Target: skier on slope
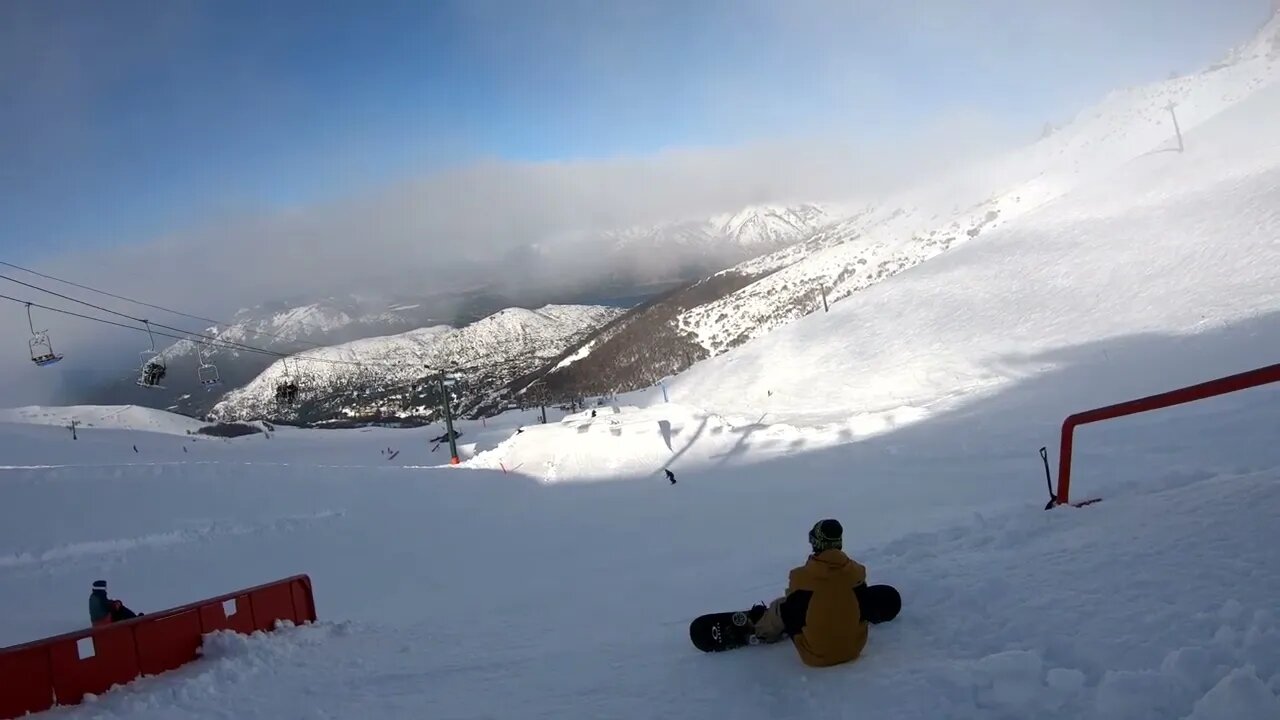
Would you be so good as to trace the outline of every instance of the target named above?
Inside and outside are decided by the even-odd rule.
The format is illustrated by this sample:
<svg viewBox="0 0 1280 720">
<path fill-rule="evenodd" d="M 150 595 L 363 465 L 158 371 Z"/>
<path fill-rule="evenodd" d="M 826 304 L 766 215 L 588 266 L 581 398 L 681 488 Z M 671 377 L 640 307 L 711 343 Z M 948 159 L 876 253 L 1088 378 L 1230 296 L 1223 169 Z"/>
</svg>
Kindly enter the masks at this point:
<svg viewBox="0 0 1280 720">
<path fill-rule="evenodd" d="M 790 571 L 786 594 L 768 605 L 758 604 L 748 614 L 756 637 L 766 643 L 775 643 L 789 636 L 803 663 L 810 666 L 825 667 L 852 661 L 860 655 L 868 639 L 869 623 L 889 620 L 896 616 L 901 604 L 895 593 L 886 605 L 881 605 L 878 597 L 874 608 L 866 594 L 866 568 L 846 555 L 842 549 L 842 526 L 836 519 L 824 519 L 815 524 L 808 534 L 812 552 L 804 565 Z M 860 593 L 868 600 L 866 609 L 860 606 Z"/>
</svg>

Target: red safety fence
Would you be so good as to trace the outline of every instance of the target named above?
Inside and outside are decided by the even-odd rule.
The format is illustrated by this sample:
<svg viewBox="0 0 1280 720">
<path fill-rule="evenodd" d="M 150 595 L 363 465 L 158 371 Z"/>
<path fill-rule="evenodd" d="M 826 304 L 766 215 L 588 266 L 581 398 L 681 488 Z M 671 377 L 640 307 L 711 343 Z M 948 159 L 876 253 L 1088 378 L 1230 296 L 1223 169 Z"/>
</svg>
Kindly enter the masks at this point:
<svg viewBox="0 0 1280 720">
<path fill-rule="evenodd" d="M 1075 414 L 1068 417 L 1062 424 L 1058 482 L 1055 500 L 1058 505 L 1070 504 L 1069 497 L 1074 429 L 1081 425 L 1162 409 L 1177 405 L 1210 398 L 1275 382 L 1280 382 L 1280 363 L 1254 370 L 1143 398 Z M 1096 498 L 1075 504 L 1079 505 L 1097 502 Z"/>
<path fill-rule="evenodd" d="M 245 633 L 274 630 L 278 620 L 285 620 L 300 624 L 317 620 L 311 581 L 306 574 L 289 578 L 128 620 L 0 649 L 0 719 L 6 720 L 61 705 L 79 704 L 86 694 L 100 694 L 143 676 L 159 674 L 195 660 L 204 635 L 221 629 Z"/>
</svg>

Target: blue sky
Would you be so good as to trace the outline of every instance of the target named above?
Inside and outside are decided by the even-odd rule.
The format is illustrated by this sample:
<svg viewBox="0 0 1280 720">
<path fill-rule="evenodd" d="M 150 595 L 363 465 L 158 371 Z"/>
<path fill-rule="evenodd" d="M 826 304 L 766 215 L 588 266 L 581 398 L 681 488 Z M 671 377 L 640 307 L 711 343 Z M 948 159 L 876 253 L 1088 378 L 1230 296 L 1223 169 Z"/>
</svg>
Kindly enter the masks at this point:
<svg viewBox="0 0 1280 720">
<path fill-rule="evenodd" d="M 968 114 L 1011 134 L 1031 137 L 1046 120 L 1062 121 L 1113 88 L 1201 67 L 1250 34 L 1265 17 L 1272 0 L 909 1 L 760 0 L 471 2 L 239 2 L 40 1 L 0 3 L 0 256 L 20 262 L 148 241 L 239 215 L 301 208 L 373 192 L 413 178 L 477 163 L 576 163 L 612 158 L 647 158 L 672 149 L 731 148 L 762 142 L 838 136 L 891 145 L 943 118 Z"/>
</svg>

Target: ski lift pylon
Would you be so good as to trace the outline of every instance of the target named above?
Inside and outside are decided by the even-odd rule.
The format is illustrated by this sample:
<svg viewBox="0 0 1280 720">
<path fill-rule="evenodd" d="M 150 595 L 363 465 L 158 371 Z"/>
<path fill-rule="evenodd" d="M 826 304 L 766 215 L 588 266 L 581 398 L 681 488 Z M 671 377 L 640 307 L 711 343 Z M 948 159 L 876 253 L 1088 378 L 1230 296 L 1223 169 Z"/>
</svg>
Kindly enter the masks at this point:
<svg viewBox="0 0 1280 720">
<path fill-rule="evenodd" d="M 29 341 L 29 349 L 32 362 L 40 367 L 48 366 L 56 363 L 63 359 L 64 356 L 53 351 L 50 339 L 47 330 L 35 331 L 31 312 L 31 303 L 26 303 L 29 325 L 32 335 Z"/>
</svg>

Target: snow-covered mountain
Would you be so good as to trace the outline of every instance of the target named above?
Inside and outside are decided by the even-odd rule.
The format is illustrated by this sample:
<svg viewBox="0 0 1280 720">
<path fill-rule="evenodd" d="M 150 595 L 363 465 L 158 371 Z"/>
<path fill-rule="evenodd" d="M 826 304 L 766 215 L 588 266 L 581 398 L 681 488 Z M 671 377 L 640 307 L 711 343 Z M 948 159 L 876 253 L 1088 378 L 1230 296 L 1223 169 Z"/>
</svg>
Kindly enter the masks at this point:
<svg viewBox="0 0 1280 720">
<path fill-rule="evenodd" d="M 560 238 L 554 242 L 525 249 L 521 259 L 523 265 L 548 270 L 555 268 L 587 277 L 604 276 L 613 284 L 641 285 L 674 280 L 688 282 L 728 266 L 801 242 L 835 219 L 825 208 L 813 204 L 755 205 L 727 214 L 597 232 L 587 232 Z"/>
<path fill-rule="evenodd" d="M 464 415 L 482 403 L 493 402 L 507 383 L 547 362 L 622 313 L 620 309 L 602 306 L 549 305 L 538 309 L 508 308 L 459 329 L 439 324 L 389 336 L 367 338 L 331 347 L 308 350 L 272 364 L 249 384 L 228 394 L 209 414 L 215 420 L 232 420 L 268 417 L 294 422 L 331 423 L 379 419 L 421 423 L 435 418 L 438 408 L 437 386 L 430 380 L 435 374 L 446 370 L 457 377 L 455 412 Z M 279 383 L 296 380 L 300 390 L 296 405 L 281 405 L 275 398 Z"/>
<path fill-rule="evenodd" d="M 1273 83 L 1187 131 L 1185 153 L 1159 153 L 1129 163 L 912 270 L 857 293 L 825 312 L 801 319 L 696 365 L 666 384 L 672 396 L 736 421 L 767 417 L 798 425 L 846 423 L 877 433 L 1026 385 L 1044 384 L 1039 393 L 1057 403 L 1045 419 L 1047 436 L 1071 412 L 1188 385 L 1274 363 L 1280 305 L 1280 121 L 1280 83 Z M 1071 390 L 1052 392 L 1055 383 Z"/>
<path fill-rule="evenodd" d="M 682 312 L 679 327 L 713 355 L 821 308 L 823 290 L 829 304 L 1056 201 L 1074 189 L 1101 180 L 1127 164 L 1156 152 L 1177 152 L 1178 142 L 1170 106 L 1184 134 L 1280 79 L 1280 15 L 1263 27 L 1258 36 L 1230 53 L 1227 59 L 1200 73 L 1112 93 L 1099 104 L 1078 114 L 1071 123 L 1028 147 L 919 186 L 830 226 L 800 245 L 742 263 L 726 272 L 757 279 L 752 283 L 713 302 Z"/>
<path fill-rule="evenodd" d="M 736 212 L 699 220 L 665 224 L 651 227 L 634 227 L 603 234 L 605 239 L 612 242 L 617 249 L 626 250 L 637 248 L 652 252 L 684 248 L 696 250 L 717 257 L 726 255 L 753 256 L 783 248 L 805 239 L 834 219 L 823 207 L 813 204 L 800 204 L 795 206 L 765 205 L 749 206 Z"/>
<path fill-rule="evenodd" d="M 216 338 L 220 347 L 212 348 L 202 340 L 183 340 L 158 348 L 169 369 L 163 388 L 143 390 L 135 386 L 134 368 L 123 369 L 115 381 L 74 398 L 77 402 L 99 405 L 137 404 L 197 416 L 205 415 L 230 391 L 253 380 L 279 358 L 271 353 L 291 354 L 368 338 L 379 338 L 433 325 L 463 326 L 506 307 L 550 304 L 630 306 L 719 268 L 798 242 L 832 219 L 816 205 L 756 206 L 713 218 L 626 229 L 573 239 L 553 251 L 537 245 L 524 249 L 517 265 L 536 275 L 539 262 L 554 268 L 554 275 L 565 277 L 565 287 L 558 289 L 515 288 L 507 279 L 462 295 L 409 297 L 356 294 L 301 301 L 277 302 L 240 310 L 224 325 L 200 328 L 199 333 Z M 211 387 L 200 384 L 198 370 L 203 359 L 216 366 L 223 383 Z M 566 254 L 589 267 L 590 271 L 576 271 Z M 264 353 L 233 347 L 238 344 L 269 351 Z M 598 271 L 601 262 L 612 269 Z"/>
<path fill-rule="evenodd" d="M 169 370 L 161 388 L 143 390 L 135 385 L 136 375 L 126 371 L 116 382 L 91 394 L 86 402 L 99 405 L 136 404 L 198 416 L 205 413 L 229 391 L 253 379 L 279 357 L 278 353 L 289 354 L 375 335 L 394 334 L 445 320 L 436 316 L 442 306 L 438 298 L 415 298 L 351 295 L 298 303 L 279 302 L 240 310 L 224 325 L 201 328 L 200 333 L 216 339 L 217 344 L 195 339 L 180 340 L 160 349 L 159 353 Z M 215 366 L 222 382 L 214 387 L 200 384 L 198 370 L 202 360 Z M 259 353 L 237 345 L 268 351 Z"/>
<path fill-rule="evenodd" d="M 719 232 L 739 246 L 749 249 L 758 248 L 771 250 L 790 245 L 806 238 L 819 228 L 833 220 L 826 209 L 814 204 L 803 204 L 789 207 L 777 206 L 751 206 L 733 214 L 716 216 L 709 221 Z"/>
<path fill-rule="evenodd" d="M 1100 183 L 1129 165 L 1166 155 L 1181 157 L 1173 112 L 1184 135 L 1280 81 L 1280 19 L 1277 15 L 1255 37 L 1203 72 L 1111 93 L 1097 105 L 1079 113 L 1073 121 L 1020 150 L 929 180 L 893 197 L 872 203 L 820 229 L 803 241 L 746 261 L 653 303 L 639 307 L 592 340 L 591 350 L 571 365 L 549 369 L 545 383 L 568 395 L 624 391 L 651 383 L 702 358 L 717 355 L 830 305 L 1030 214 L 1051 206 L 1073 191 Z"/>
</svg>

